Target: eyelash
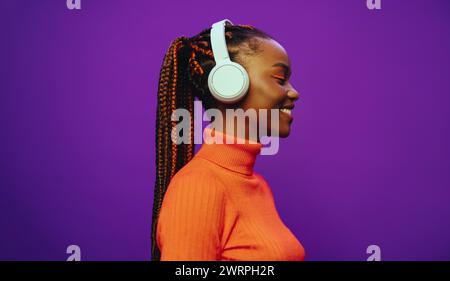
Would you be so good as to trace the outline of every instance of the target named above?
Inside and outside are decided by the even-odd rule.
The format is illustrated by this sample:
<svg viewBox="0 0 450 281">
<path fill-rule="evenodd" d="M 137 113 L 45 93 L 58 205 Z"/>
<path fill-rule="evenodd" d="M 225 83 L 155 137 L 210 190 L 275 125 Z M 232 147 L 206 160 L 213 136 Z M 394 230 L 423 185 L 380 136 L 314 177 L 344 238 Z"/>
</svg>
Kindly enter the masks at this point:
<svg viewBox="0 0 450 281">
<path fill-rule="evenodd" d="M 287 80 L 282 78 L 277 78 L 276 76 L 277 81 L 278 79 L 278 84 L 282 85 L 286 85 L 284 84 L 288 81 Z"/>
</svg>

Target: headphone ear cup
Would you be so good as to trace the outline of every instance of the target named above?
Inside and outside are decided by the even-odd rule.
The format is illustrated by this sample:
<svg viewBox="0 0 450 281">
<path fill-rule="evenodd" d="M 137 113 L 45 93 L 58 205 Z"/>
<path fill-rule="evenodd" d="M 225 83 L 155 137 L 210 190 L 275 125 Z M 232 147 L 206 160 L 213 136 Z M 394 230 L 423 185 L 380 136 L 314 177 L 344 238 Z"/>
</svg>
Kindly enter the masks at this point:
<svg viewBox="0 0 450 281">
<path fill-rule="evenodd" d="M 243 98 L 247 92 L 249 87 L 249 78 L 247 72 L 244 67 L 237 63 L 230 61 L 225 61 L 224 63 L 218 64 L 212 69 L 208 77 L 208 86 L 210 91 L 215 98 L 220 101 L 228 104 L 237 102 Z"/>
</svg>

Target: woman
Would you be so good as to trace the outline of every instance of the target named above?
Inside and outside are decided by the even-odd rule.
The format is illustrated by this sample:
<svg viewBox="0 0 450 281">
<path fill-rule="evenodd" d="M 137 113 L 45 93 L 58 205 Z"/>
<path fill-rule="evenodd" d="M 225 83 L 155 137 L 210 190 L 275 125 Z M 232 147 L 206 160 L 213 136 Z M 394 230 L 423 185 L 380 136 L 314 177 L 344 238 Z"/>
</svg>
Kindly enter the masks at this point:
<svg viewBox="0 0 450 281">
<path fill-rule="evenodd" d="M 209 27 L 192 38 L 180 37 L 173 41 L 164 59 L 159 79 L 156 143 L 156 176 L 152 230 L 152 259 L 157 260 L 303 260 L 305 255 L 304 248 L 278 216 L 270 187 L 261 175 L 253 171 L 254 163 L 262 148 L 259 138 L 255 144 L 244 137 L 245 144 L 236 142 L 242 137 L 235 132 L 205 129 L 205 135 L 224 139 L 231 136 L 235 144 L 204 142 L 195 156 L 193 143 L 176 145 L 171 138 L 172 129 L 176 124 L 170 117 L 177 108 L 185 108 L 193 115 L 194 97 L 200 100 L 206 109 L 216 108 L 225 114 L 225 109 L 279 109 L 278 135 L 283 138 L 289 136 L 292 119 L 291 112 L 298 97 L 298 93 L 289 82 L 290 70 L 290 60 L 284 48 L 267 34 L 251 26 L 226 24 L 225 29 L 226 46 L 231 60 L 244 66 L 250 80 L 248 91 L 244 98 L 235 104 L 224 103 L 214 98 L 208 88 L 207 78 L 215 63 L 212 51 Z M 194 129 L 192 120 L 189 134 L 192 139 Z M 223 123 L 236 122 L 228 119 Z"/>
</svg>

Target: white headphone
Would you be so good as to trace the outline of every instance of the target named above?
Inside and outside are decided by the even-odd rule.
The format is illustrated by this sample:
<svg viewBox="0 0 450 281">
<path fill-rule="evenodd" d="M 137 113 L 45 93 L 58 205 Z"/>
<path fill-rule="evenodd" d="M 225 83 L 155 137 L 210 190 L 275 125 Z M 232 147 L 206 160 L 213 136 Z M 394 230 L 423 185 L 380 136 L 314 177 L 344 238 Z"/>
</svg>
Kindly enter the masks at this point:
<svg viewBox="0 0 450 281">
<path fill-rule="evenodd" d="M 232 24 L 231 20 L 225 19 L 215 23 L 212 26 L 210 35 L 213 54 L 216 64 L 209 74 L 208 79 L 208 86 L 210 91 L 215 98 L 220 101 L 227 104 L 234 103 L 242 99 L 245 95 L 249 87 L 249 78 L 247 72 L 243 66 L 230 60 L 229 54 L 227 49 L 225 33 L 225 26 L 227 22 Z"/>
</svg>

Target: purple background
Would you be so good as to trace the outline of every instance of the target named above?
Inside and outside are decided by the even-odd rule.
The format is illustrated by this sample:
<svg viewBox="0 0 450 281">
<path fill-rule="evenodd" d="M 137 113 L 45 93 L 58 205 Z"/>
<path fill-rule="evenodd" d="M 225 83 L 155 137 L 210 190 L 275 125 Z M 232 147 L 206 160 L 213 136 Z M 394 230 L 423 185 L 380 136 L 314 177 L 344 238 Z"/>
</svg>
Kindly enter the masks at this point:
<svg viewBox="0 0 450 281">
<path fill-rule="evenodd" d="M 373 243 L 380 246 L 382 260 L 450 260 L 450 78 L 450 0 L 382 0 L 382 10 L 367 10 L 365 0 L 281 1 L 225 1 L 221 8 L 214 8 L 213 1 L 179 1 L 178 5 L 170 1 L 82 0 L 82 11 L 68 10 L 64 0 L 1 0 L 0 94 L 0 188 L 0 260 L 66 260 L 66 246 L 73 244 L 80 245 L 82 260 L 150 260 L 150 233 L 154 170 L 154 143 L 156 94 L 159 71 L 164 54 L 173 38 L 183 35 L 191 36 L 218 20 L 228 18 L 236 23 L 251 24 L 273 35 L 287 49 L 293 65 L 292 83 L 301 93 L 290 137 L 282 140 L 279 154 L 274 157 L 259 156 L 256 169 L 271 184 L 280 215 L 306 248 L 307 260 L 367 260 L 366 248 Z"/>
</svg>

